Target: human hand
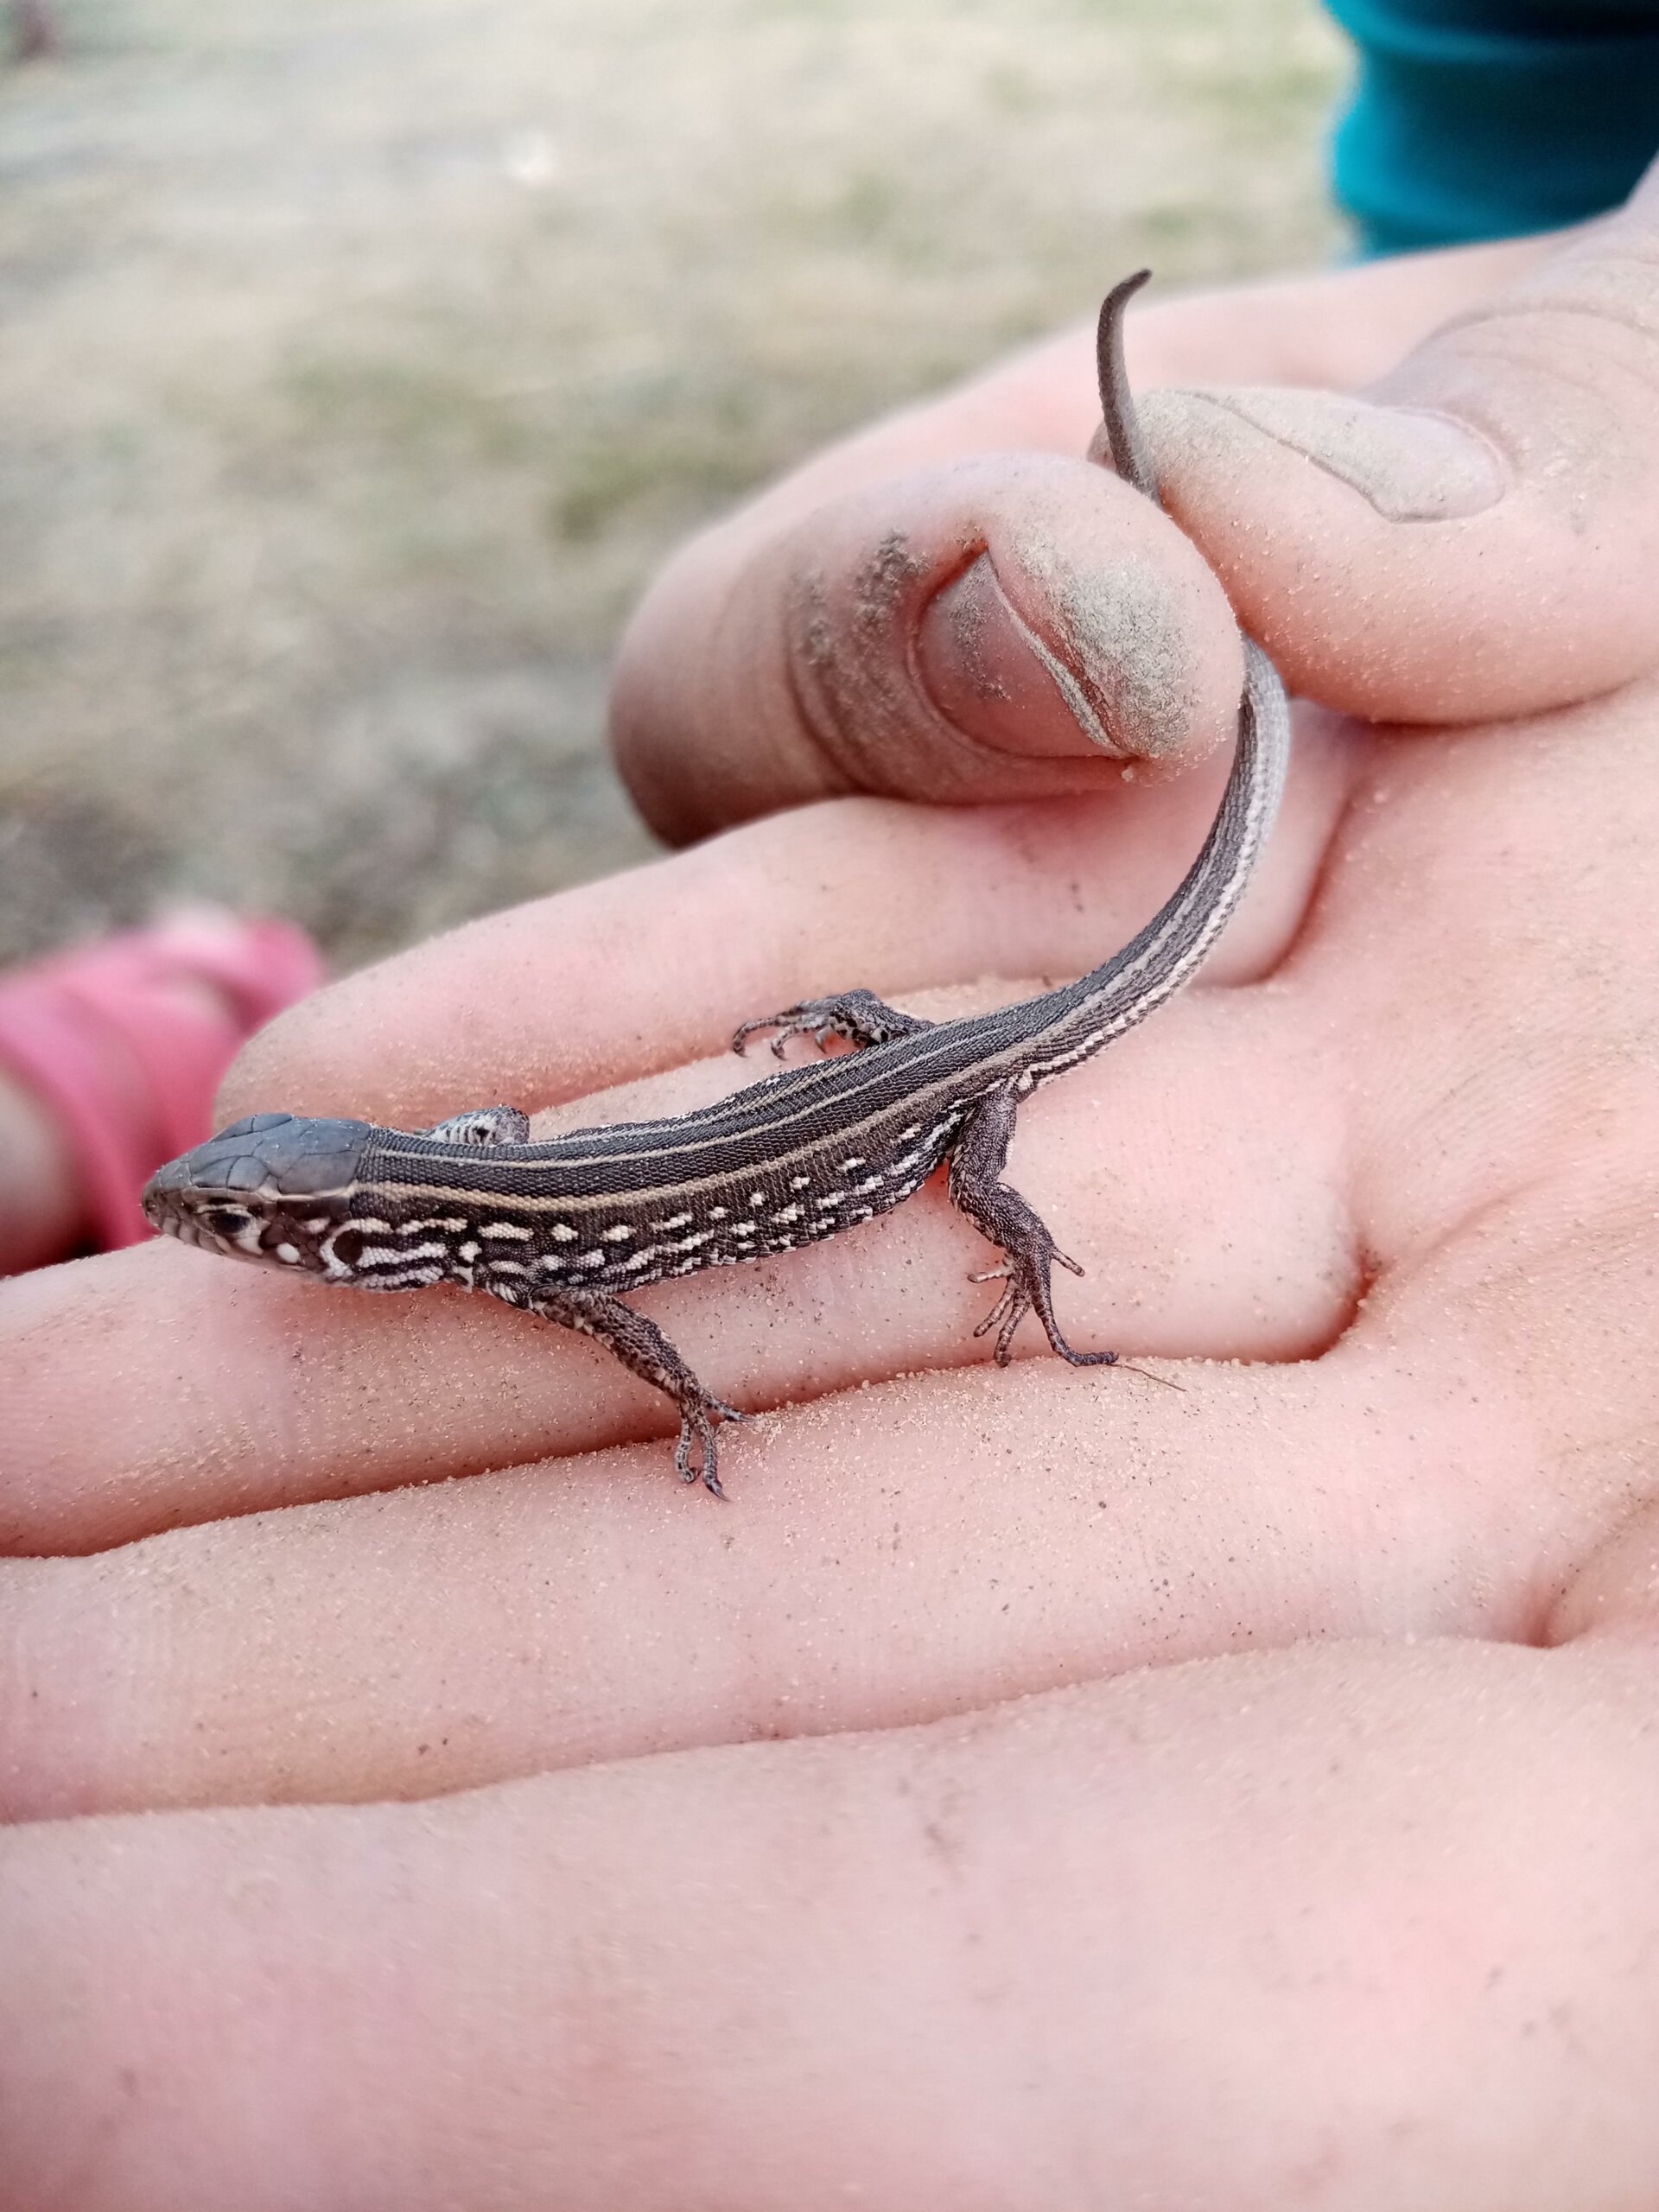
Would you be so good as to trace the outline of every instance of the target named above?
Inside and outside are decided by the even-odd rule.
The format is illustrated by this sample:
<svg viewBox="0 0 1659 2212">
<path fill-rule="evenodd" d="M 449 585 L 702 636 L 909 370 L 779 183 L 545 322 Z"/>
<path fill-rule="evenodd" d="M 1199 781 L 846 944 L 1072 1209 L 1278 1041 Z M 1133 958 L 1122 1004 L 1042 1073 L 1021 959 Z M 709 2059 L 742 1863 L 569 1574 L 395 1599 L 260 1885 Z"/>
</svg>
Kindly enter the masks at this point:
<svg viewBox="0 0 1659 2212">
<path fill-rule="evenodd" d="M 5 1569 L 9 1809 L 73 1817 L 6 1840 L 0 2027 L 13 2119 L 0 2180 L 18 2203 L 673 2205 L 1190 2202 L 1599 2206 L 1652 2195 L 1656 1833 L 1654 1402 L 1655 690 L 1641 679 L 1524 724 L 1414 738 L 1309 726 L 1281 836 L 1211 983 L 1026 1109 L 1013 1173 L 1091 1268 L 1065 1317 L 1077 1341 L 1188 1356 L 1179 1395 L 1122 1374 L 965 1368 L 981 1246 L 931 1192 L 859 1236 L 645 1299 L 718 1388 L 789 1408 L 731 1440 L 728 1510 L 672 1483 L 658 1404 L 583 1345 L 456 1297 L 358 1300 L 157 1247 L 12 1285 L 0 1310 L 8 1418 L 0 1478 L 12 1548 L 87 1554 Z M 420 1119 L 500 1095 L 533 1102 L 708 1049 L 745 1013 L 853 980 L 890 989 L 1079 969 L 1151 907 L 1198 837 L 1220 772 L 1072 804 L 933 815 L 857 802 L 770 823 L 624 881 L 485 923 L 327 995 L 270 1034 L 230 1103 Z M 389 1484 L 605 1442 L 602 1456 L 387 1494 Z M 724 1058 L 650 1083 L 656 1110 L 743 1077 Z"/>
<path fill-rule="evenodd" d="M 1191 761 L 1230 732 L 1234 663 L 1193 659 L 1192 602 L 1208 581 L 1148 516 L 1126 520 L 1114 487 L 1077 461 L 1093 426 L 1092 332 L 1080 327 L 821 455 L 682 550 L 648 593 L 622 645 L 613 709 L 618 756 L 645 812 L 667 837 L 685 837 L 802 800 L 854 791 L 932 799 L 1032 798 L 1102 791 L 1121 760 Z M 1150 303 L 1130 315 L 1127 344 L 1169 506 L 1296 689 L 1366 718 L 1459 721 L 1497 693 L 1458 674 L 1465 634 L 1475 623 L 1518 711 L 1574 697 L 1583 671 L 1647 660 L 1651 625 L 1628 571 L 1604 575 L 1585 539 L 1621 494 L 1640 505 L 1656 435 L 1626 385 L 1651 392 L 1639 327 L 1618 339 L 1618 319 L 1652 251 L 1654 188 L 1621 216 L 1574 235 L 1414 256 L 1325 276 Z M 1459 448 L 1448 414 L 1491 437 L 1514 468 L 1508 498 L 1484 512 L 1491 454 Z M 1605 427 L 1636 435 L 1625 483 L 1591 486 Z M 1420 519 L 1454 511 L 1465 524 L 1436 531 L 1433 558 Z M 1248 390 L 1284 385 L 1328 388 L 1319 397 Z M 1362 388 L 1392 412 L 1331 397 Z M 1228 386 L 1205 398 L 1164 385 Z M 1359 468 L 1360 497 L 1339 477 L 1344 465 Z"/>
</svg>

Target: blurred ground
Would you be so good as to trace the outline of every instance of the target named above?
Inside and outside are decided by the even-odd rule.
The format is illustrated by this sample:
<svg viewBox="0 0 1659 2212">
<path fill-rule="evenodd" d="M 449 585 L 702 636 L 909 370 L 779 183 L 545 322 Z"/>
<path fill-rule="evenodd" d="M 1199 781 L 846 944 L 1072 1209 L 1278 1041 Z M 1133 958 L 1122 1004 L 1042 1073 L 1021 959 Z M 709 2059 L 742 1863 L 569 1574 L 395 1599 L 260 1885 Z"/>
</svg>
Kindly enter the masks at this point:
<svg viewBox="0 0 1659 2212">
<path fill-rule="evenodd" d="M 194 892 L 294 914 L 350 963 L 474 912 L 614 867 L 650 849 L 602 755 L 606 656 L 640 583 L 677 536 L 824 437 L 1095 304 L 1105 283 L 1145 257 L 1170 282 L 1302 264 L 1331 251 L 1318 153 L 1342 57 L 1310 0 L 58 0 L 64 52 L 0 73 L 0 960 Z"/>
</svg>

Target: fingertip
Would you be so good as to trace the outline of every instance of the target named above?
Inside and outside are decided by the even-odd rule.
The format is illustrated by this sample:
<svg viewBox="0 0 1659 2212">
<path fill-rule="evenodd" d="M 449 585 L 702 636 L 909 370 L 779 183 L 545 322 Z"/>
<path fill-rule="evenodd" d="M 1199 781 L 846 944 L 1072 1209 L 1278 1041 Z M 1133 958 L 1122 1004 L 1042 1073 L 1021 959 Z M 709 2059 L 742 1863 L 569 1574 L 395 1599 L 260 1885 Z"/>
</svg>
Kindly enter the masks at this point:
<svg viewBox="0 0 1659 2212">
<path fill-rule="evenodd" d="M 988 553 L 982 551 L 927 604 L 917 629 L 915 654 L 919 677 L 932 704 L 948 725 L 1004 753 L 1042 758 L 1100 755 L 1122 758 L 1125 749 L 1102 718 L 1078 676 L 1020 615 L 1005 594 Z"/>
<path fill-rule="evenodd" d="M 1625 217 L 1586 236 L 1512 289 L 1459 315 L 1363 395 L 1288 387 L 1179 388 L 1150 394 L 1142 407 L 1168 509 L 1213 564 L 1248 629 L 1272 654 L 1293 688 L 1325 705 L 1374 721 L 1450 725 L 1537 713 L 1588 700 L 1649 671 L 1656 658 L 1649 581 L 1659 550 L 1659 435 L 1651 338 L 1659 327 L 1659 289 Z"/>
<path fill-rule="evenodd" d="M 1154 506 L 1096 467 L 1053 457 L 1001 456 L 957 473 L 950 537 L 935 524 L 936 564 L 927 593 L 918 595 L 909 658 L 927 715 L 908 772 L 922 791 L 950 768 L 975 784 L 968 797 L 1020 796 L 1019 762 L 1033 764 L 1023 787 L 1033 797 L 1053 787 L 1036 772 L 1036 763 L 1072 764 L 1065 789 L 1088 789 L 1080 764 L 1171 758 L 1208 752 L 1232 729 L 1241 684 L 1238 639 L 1225 598 L 1202 558 Z M 997 760 L 1009 762 L 1014 773 L 998 776 Z M 962 740 L 972 749 L 963 769 Z"/>
<path fill-rule="evenodd" d="M 1183 421 L 1211 407 L 1224 410 L 1360 495 L 1383 521 L 1392 523 L 1444 522 L 1483 514 L 1510 493 L 1515 478 L 1505 455 L 1472 425 L 1423 407 L 1390 406 L 1354 394 L 1269 386 L 1166 391 L 1153 403 L 1167 442 L 1179 442 Z"/>
</svg>

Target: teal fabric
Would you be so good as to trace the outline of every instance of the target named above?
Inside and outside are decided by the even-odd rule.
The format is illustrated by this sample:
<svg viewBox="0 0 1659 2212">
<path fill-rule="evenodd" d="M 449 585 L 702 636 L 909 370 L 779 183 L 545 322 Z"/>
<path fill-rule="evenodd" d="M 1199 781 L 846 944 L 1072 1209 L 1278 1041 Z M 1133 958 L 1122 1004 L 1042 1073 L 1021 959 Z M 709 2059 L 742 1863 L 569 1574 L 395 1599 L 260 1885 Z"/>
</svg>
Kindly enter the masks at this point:
<svg viewBox="0 0 1659 2212">
<path fill-rule="evenodd" d="M 1355 223 L 1362 251 L 1375 255 L 1522 234 L 1585 219 L 1621 202 L 1659 148 L 1659 0 L 1611 6 L 1542 0 L 1326 0 L 1359 51 L 1355 98 L 1335 132 L 1332 163 L 1335 195 Z"/>
</svg>

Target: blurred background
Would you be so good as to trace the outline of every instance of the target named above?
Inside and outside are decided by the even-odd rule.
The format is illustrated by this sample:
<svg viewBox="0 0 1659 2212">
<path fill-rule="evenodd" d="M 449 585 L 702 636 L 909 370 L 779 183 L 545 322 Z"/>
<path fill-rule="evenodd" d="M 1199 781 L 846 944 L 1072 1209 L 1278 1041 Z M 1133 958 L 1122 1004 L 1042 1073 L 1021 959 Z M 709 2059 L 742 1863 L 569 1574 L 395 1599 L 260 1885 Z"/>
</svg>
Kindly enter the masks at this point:
<svg viewBox="0 0 1659 2212">
<path fill-rule="evenodd" d="M 58 48 L 0 68 L 0 963 L 195 893 L 291 915 L 347 966 L 476 912 L 602 872 L 650 851 L 602 749 L 607 659 L 631 602 L 677 538 L 825 439 L 1094 307 L 1107 283 L 1145 259 L 1171 284 L 1317 262 L 1338 244 L 1319 163 L 1344 52 L 1311 0 L 53 0 Z"/>
</svg>

